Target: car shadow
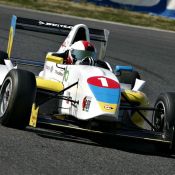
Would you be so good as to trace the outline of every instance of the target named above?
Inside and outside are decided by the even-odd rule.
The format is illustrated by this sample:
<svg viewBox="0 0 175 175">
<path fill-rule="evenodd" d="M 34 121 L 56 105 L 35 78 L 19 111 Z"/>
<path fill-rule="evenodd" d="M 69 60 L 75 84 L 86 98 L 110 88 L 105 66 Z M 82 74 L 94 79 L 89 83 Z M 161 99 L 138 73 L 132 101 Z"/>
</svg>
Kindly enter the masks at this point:
<svg viewBox="0 0 175 175">
<path fill-rule="evenodd" d="M 117 136 L 102 135 L 89 133 L 89 134 L 81 132 L 70 132 L 69 130 L 65 131 L 44 129 L 42 128 L 36 128 L 34 129 L 29 127 L 25 129 L 30 132 L 33 132 L 42 137 L 52 139 L 63 141 L 73 142 L 76 143 L 89 145 L 97 147 L 101 147 L 113 149 L 117 149 L 118 150 L 127 152 L 132 153 L 144 155 L 148 155 L 165 157 L 173 159 L 175 159 L 175 152 L 171 153 L 168 150 L 168 146 L 164 144 L 157 143 L 153 143 L 150 141 L 141 140 L 130 138 L 125 138 Z"/>
</svg>

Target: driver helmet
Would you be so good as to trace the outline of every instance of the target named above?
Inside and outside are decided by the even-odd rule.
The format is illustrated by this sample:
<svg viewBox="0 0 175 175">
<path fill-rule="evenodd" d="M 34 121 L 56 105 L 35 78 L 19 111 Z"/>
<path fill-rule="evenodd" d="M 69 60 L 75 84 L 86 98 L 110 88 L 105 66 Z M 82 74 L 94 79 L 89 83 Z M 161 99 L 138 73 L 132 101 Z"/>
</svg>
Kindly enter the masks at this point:
<svg viewBox="0 0 175 175">
<path fill-rule="evenodd" d="M 73 64 L 77 62 L 77 61 L 81 61 L 86 58 L 90 58 L 95 59 L 96 57 L 96 53 L 94 45 L 92 44 L 88 41 L 81 40 L 83 41 L 78 41 L 71 45 L 69 52 L 68 59 L 69 64 Z"/>
</svg>

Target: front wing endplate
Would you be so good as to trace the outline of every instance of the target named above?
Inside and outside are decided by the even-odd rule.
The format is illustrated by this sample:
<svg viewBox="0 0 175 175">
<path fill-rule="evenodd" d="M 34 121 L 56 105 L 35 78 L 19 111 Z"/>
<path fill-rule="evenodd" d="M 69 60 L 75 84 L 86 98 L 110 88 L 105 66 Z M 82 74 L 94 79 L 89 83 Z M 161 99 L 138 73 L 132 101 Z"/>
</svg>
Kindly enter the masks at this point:
<svg viewBox="0 0 175 175">
<path fill-rule="evenodd" d="M 34 105 L 33 103 L 32 108 L 30 119 L 29 126 L 36 127 L 38 114 L 39 109 L 38 105 L 37 107 L 35 103 Z"/>
</svg>

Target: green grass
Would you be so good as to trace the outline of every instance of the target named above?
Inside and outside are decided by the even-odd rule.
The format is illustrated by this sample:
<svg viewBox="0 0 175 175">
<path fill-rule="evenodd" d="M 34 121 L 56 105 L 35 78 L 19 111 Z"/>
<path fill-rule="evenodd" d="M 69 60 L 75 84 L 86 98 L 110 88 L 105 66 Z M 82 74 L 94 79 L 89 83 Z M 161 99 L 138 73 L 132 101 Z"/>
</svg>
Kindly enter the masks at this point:
<svg viewBox="0 0 175 175">
<path fill-rule="evenodd" d="M 129 24 L 142 26 L 151 27 L 162 29 L 175 31 L 175 20 L 170 20 L 170 19 L 146 14 L 133 12 L 125 10 L 109 8 L 101 7 L 88 3 L 85 2 L 85 0 L 82 0 L 81 3 L 76 3 L 72 0 L 0 0 L 1 5 L 2 4 L 6 4 L 14 6 L 22 7 L 39 10 L 44 11 L 55 12 L 55 13 L 72 15 L 87 18 L 93 18 L 101 20 L 105 20 L 109 21 L 118 22 Z"/>
</svg>

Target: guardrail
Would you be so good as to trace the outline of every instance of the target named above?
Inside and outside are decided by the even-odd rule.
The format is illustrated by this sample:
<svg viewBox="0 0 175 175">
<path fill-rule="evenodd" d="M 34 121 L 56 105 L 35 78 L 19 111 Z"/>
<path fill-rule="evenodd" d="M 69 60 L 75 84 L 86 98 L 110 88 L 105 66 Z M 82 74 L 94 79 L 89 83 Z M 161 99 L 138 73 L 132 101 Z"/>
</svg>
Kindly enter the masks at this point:
<svg viewBox="0 0 175 175">
<path fill-rule="evenodd" d="M 87 2 L 91 2 L 96 4 L 97 5 L 106 6 L 110 6 L 116 8 L 128 9 L 129 10 L 142 12 L 153 13 L 157 15 L 160 15 L 168 17 L 175 18 L 175 0 L 87 0 Z M 79 0 L 80 1 L 82 0 Z"/>
</svg>

